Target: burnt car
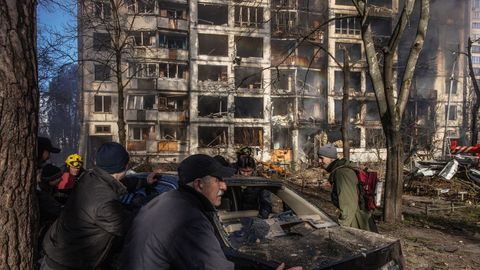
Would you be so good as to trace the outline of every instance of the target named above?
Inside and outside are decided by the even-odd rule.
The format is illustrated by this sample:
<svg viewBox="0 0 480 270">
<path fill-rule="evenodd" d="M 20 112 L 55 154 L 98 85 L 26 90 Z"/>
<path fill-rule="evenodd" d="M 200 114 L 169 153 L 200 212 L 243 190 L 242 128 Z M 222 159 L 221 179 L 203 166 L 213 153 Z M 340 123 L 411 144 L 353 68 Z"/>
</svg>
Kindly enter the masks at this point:
<svg viewBox="0 0 480 270">
<path fill-rule="evenodd" d="M 228 189 L 224 195 L 216 217 L 213 218 L 215 224 L 217 235 L 229 260 L 234 261 L 236 269 L 273 269 L 283 262 L 288 266 L 301 266 L 306 269 L 404 269 L 404 261 L 399 240 L 383 236 L 379 234 L 341 226 L 331 219 L 327 214 L 282 182 L 256 177 L 226 179 Z M 272 211 L 267 218 L 261 218 L 258 209 L 247 209 L 243 208 L 242 194 L 249 189 L 267 191 L 271 193 L 272 205 Z"/>
</svg>

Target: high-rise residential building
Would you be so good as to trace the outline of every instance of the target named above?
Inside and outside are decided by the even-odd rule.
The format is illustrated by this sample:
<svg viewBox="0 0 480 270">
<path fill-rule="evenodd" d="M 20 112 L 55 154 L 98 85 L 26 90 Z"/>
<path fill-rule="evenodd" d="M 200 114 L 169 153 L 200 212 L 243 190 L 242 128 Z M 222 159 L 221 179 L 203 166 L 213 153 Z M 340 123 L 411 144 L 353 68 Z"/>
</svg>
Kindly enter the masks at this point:
<svg viewBox="0 0 480 270">
<path fill-rule="evenodd" d="M 81 152 L 90 162 L 97 147 L 106 141 L 119 139 L 118 119 L 123 113 L 127 148 L 134 159 L 156 163 L 177 162 L 192 153 L 218 154 L 233 158 L 238 149 L 245 146 L 253 147 L 256 159 L 291 164 L 297 164 L 308 159 L 320 143 L 340 140 L 341 103 L 343 82 L 342 68 L 344 52 L 348 51 L 351 66 L 350 81 L 350 132 L 353 159 L 366 160 L 383 156 L 383 137 L 371 81 L 369 77 L 360 30 L 360 21 L 350 0 L 153 0 L 121 0 L 119 6 L 111 6 L 110 1 L 80 0 L 78 16 L 79 29 L 80 88 L 82 92 L 82 127 Z M 398 0 L 369 0 L 375 6 L 369 19 L 378 44 L 389 38 L 400 6 Z M 434 99 L 444 103 L 444 87 L 438 88 L 447 78 L 446 72 L 451 70 L 450 55 L 444 51 L 442 57 L 450 62 L 431 68 L 444 70 L 434 72 L 434 82 L 419 83 L 425 76 L 417 76 L 413 98 L 426 88 L 438 94 L 423 94 L 428 103 Z M 413 102 L 415 113 L 411 115 L 417 131 L 424 113 L 418 112 L 419 105 Z M 427 106 L 436 120 L 438 110 Z M 457 95 L 451 104 L 462 101 L 463 95 Z M 459 78 L 456 83 L 459 94 L 463 83 Z M 402 63 L 402 53 L 399 51 L 398 63 Z M 457 67 L 460 72 L 462 63 L 458 62 Z M 452 44 L 443 42 L 443 48 Z M 119 88 L 124 95 L 119 97 Z M 118 109 L 119 101 L 123 109 Z"/>
</svg>

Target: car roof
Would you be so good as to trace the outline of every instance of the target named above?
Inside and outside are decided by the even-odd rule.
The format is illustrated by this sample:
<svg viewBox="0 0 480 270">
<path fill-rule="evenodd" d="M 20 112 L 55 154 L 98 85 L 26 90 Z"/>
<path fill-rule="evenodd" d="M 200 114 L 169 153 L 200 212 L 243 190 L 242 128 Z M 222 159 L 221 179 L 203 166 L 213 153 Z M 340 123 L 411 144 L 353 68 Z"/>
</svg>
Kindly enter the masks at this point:
<svg viewBox="0 0 480 270">
<path fill-rule="evenodd" d="M 257 186 L 276 187 L 281 187 L 284 185 L 281 181 L 269 179 L 263 177 L 249 176 L 234 176 L 232 177 L 226 178 L 224 179 L 228 187 L 229 186 Z"/>
</svg>

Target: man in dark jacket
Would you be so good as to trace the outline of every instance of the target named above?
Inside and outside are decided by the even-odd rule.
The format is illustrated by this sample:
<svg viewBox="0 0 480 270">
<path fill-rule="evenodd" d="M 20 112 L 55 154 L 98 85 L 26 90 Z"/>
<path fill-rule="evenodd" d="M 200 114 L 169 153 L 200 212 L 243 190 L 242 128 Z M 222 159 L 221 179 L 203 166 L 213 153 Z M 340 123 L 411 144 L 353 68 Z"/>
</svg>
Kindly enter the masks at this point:
<svg viewBox="0 0 480 270">
<path fill-rule="evenodd" d="M 92 170 L 85 173 L 71 195 L 60 216 L 50 228 L 43 241 L 43 245 L 46 255 L 41 269 L 95 269 L 100 267 L 115 242 L 125 234 L 129 227 L 132 215 L 124 209 L 119 200 L 120 195 L 126 192 L 126 187 L 119 181 L 124 177 L 129 159 L 129 155 L 123 146 L 117 143 L 110 142 L 102 145 L 98 150 L 96 156 L 96 167 Z"/>
<path fill-rule="evenodd" d="M 329 181 L 332 185 L 331 197 L 334 205 L 339 209 L 340 213 L 338 221 L 341 225 L 370 231 L 374 230 L 369 223 L 370 213 L 367 211 L 360 209 L 359 202 L 359 183 L 351 162 L 344 158 L 340 159 L 337 158 L 337 151 L 335 146 L 331 144 L 327 144 L 320 147 L 318 151 L 321 166 L 330 174 Z"/>
</svg>

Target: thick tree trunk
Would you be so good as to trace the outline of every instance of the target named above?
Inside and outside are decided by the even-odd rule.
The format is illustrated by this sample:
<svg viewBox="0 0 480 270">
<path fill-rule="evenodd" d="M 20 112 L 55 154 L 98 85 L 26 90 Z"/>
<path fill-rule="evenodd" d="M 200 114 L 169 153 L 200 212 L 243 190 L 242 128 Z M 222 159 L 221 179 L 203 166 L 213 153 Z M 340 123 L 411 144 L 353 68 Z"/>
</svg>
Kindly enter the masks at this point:
<svg viewBox="0 0 480 270">
<path fill-rule="evenodd" d="M 15 0 L 0 0 L 0 129 L 0 263 L 1 269 L 34 269 L 34 254 L 36 239 L 36 214 L 37 204 L 35 196 L 36 156 L 36 143 L 38 124 L 38 112 L 39 96 L 37 82 L 37 69 L 35 29 L 36 17 L 35 10 L 37 1 Z"/>
<path fill-rule="evenodd" d="M 350 76 L 350 72 L 349 59 L 348 50 L 345 48 L 343 48 L 344 53 L 343 74 L 343 89 L 342 112 L 342 124 L 341 128 L 343 145 L 343 157 L 350 160 L 349 130 L 349 109 L 348 104 L 349 98 Z"/>
<path fill-rule="evenodd" d="M 402 213 L 403 178 L 403 148 L 400 128 L 395 128 L 395 126 L 392 122 L 389 127 L 384 127 L 386 137 L 387 149 L 386 174 L 384 205 L 384 220 L 388 223 L 393 223 L 401 221 Z"/>
<path fill-rule="evenodd" d="M 479 144 L 478 143 L 478 114 L 480 107 L 480 98 L 477 96 L 475 99 L 475 101 L 472 108 L 471 118 L 471 145 Z"/>
<path fill-rule="evenodd" d="M 121 67 L 122 60 L 121 51 L 116 52 L 116 75 L 118 94 L 118 99 L 117 108 L 118 118 L 117 122 L 118 128 L 119 143 L 126 146 L 126 131 L 124 115 L 124 89 L 122 71 L 122 65 Z"/>
<path fill-rule="evenodd" d="M 473 107 L 471 113 L 471 124 L 470 128 L 471 134 L 471 145 L 474 145 L 478 143 L 478 129 L 477 124 L 478 114 L 480 106 L 480 88 L 474 72 L 472 60 L 471 48 L 473 43 L 470 36 L 468 40 L 467 50 L 467 54 L 469 70 L 469 75 L 472 81 L 472 86 L 474 90 L 475 96 Z"/>
</svg>

